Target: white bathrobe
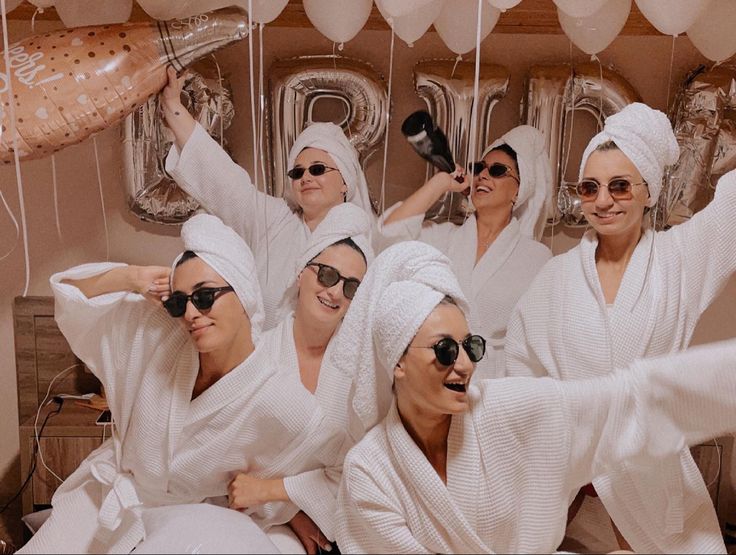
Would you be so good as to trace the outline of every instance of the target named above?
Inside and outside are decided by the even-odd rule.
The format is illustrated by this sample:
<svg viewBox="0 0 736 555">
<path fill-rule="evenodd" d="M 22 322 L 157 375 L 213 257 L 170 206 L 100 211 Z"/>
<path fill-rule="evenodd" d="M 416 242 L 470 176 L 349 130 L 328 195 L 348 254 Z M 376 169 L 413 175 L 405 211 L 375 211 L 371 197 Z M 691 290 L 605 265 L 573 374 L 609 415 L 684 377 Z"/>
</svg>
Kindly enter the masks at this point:
<svg viewBox="0 0 736 555">
<path fill-rule="evenodd" d="M 736 427 L 736 342 L 730 341 L 659 360 L 636 361 L 627 371 L 592 380 L 572 382 L 524 378 L 485 380 L 470 388 L 471 406 L 468 414 L 453 416 L 448 439 L 446 486 L 404 428 L 395 404 L 384 421 L 372 430 L 347 455 L 339 498 L 338 544 L 345 553 L 553 553 L 564 537 L 569 494 L 597 474 L 619 467 L 647 466 L 656 470 L 659 458 L 679 451 L 685 443 L 693 444 Z M 718 547 L 697 541 L 697 532 L 692 540 L 669 544 L 672 552 L 690 552 L 694 544 L 702 551 Z M 659 520 L 642 512 L 639 522 L 643 529 L 656 528 Z M 703 518 L 696 512 L 683 515 L 691 529 L 697 530 Z M 654 486 L 642 490 L 642 502 L 663 496 Z"/>
<path fill-rule="evenodd" d="M 217 216 L 227 225 L 234 229 L 246 242 L 253 252 L 262 291 L 265 315 L 264 331 L 277 325 L 282 315 L 278 309 L 287 288 L 293 279 L 294 263 L 307 247 L 311 232 L 299 214 L 292 210 L 285 199 L 275 197 L 256 190 L 248 173 L 231 159 L 227 153 L 209 135 L 198 123 L 181 152 L 174 146 L 170 151 L 166 161 L 166 170 L 186 192 L 193 196 L 208 212 Z M 368 195 L 365 179 L 361 174 L 354 188 L 349 185 L 349 198 L 352 193 L 358 206 Z M 375 219 L 371 211 L 370 218 Z"/>
<path fill-rule="evenodd" d="M 54 494 L 52 516 L 26 546 L 23 552 L 130 552 L 145 536 L 142 517 L 147 510 L 166 505 L 202 502 L 206 497 L 226 495 L 232 471 L 244 470 L 260 477 L 285 476 L 336 464 L 342 448 L 342 433 L 327 423 L 319 406 L 298 380 L 278 373 L 268 350 L 259 349 L 192 401 L 191 394 L 199 367 L 198 354 L 180 322 L 134 293 L 112 293 L 89 299 L 77 288 L 60 281 L 94 276 L 116 266 L 111 264 L 90 264 L 56 275 L 51 279 L 56 299 L 56 319 L 76 355 L 87 364 L 104 385 L 115 424 L 114 438 L 92 453 Z M 273 512 L 253 513 L 253 519 L 263 528 L 288 521 L 295 512 L 276 505 Z M 310 505 L 300 507 L 310 515 L 319 511 Z"/>
<path fill-rule="evenodd" d="M 336 508 L 336 497 L 341 475 L 341 465 L 308 471 L 298 475 L 286 477 L 284 483 L 287 492 L 294 503 L 299 506 L 313 507 L 310 516 L 320 529 L 330 540 L 334 540 L 334 532 Z M 351 390 L 351 379 L 344 373 L 339 371 L 328 362 L 332 354 L 334 341 L 330 341 L 325 352 L 314 397 L 331 426 L 341 430 L 347 430 L 349 423 L 348 415 L 351 408 L 348 401 Z M 270 352 L 280 373 L 285 375 L 287 380 L 291 381 L 295 379 L 301 384 L 300 372 L 293 331 L 293 315 L 288 315 L 280 324 L 263 335 L 260 348 Z M 346 450 L 353 443 L 345 443 L 340 457 L 344 456 Z M 301 385 L 305 392 L 311 394 Z"/>
<path fill-rule="evenodd" d="M 646 232 L 632 255 L 613 305 L 606 307 L 595 266 L 596 234 L 589 230 L 577 247 L 555 258 L 545 266 L 520 302 L 510 320 L 506 346 L 507 371 L 510 376 L 534 375 L 569 380 L 605 375 L 613 368 L 623 368 L 635 359 L 672 353 L 687 348 L 700 316 L 718 294 L 736 269 L 736 172 L 731 172 L 720 179 L 714 200 L 689 221 L 664 232 Z M 688 450 L 684 448 L 677 456 L 672 456 L 655 472 L 620 472 L 601 476 L 593 483 L 604 505 L 625 537 L 636 551 L 677 551 L 676 546 L 686 545 L 694 552 L 723 548 L 718 522 L 703 480 Z M 684 519 L 694 511 L 700 511 L 702 521 L 698 534 Z M 642 526 L 641 521 L 654 518 L 657 526 Z"/>
<path fill-rule="evenodd" d="M 483 336 L 487 342 L 486 356 L 477 364 L 476 379 L 504 376 L 504 348 L 507 323 L 514 307 L 533 280 L 537 273 L 552 255 L 546 246 L 521 234 L 518 220 L 514 217 L 487 250 L 476 265 L 477 239 L 476 219 L 472 214 L 461 227 L 451 223 L 439 223 L 423 222 L 423 215 L 419 215 L 382 226 L 380 239 L 386 244 L 400 240 L 416 239 L 432 245 L 447 256 L 469 302 L 471 309 L 469 324 L 472 332 Z M 385 214 L 382 221 L 399 206 L 395 205 Z"/>
</svg>

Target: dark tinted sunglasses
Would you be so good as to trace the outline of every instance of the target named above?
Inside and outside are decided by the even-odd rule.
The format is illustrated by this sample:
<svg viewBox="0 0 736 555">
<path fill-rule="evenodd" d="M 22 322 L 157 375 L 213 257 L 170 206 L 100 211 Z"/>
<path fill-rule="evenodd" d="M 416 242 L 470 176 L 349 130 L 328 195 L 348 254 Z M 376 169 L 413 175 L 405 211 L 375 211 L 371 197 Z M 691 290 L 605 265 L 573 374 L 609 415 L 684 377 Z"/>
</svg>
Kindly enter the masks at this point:
<svg viewBox="0 0 736 555">
<path fill-rule="evenodd" d="M 305 171 L 309 171 L 310 175 L 317 177 L 322 175 L 330 171 L 337 171 L 337 168 L 329 167 L 322 163 L 314 163 L 306 168 L 302 167 L 294 167 L 287 172 L 287 175 L 290 179 L 295 180 L 301 179 L 305 172 Z"/>
<path fill-rule="evenodd" d="M 634 183 L 624 178 L 616 178 L 603 185 L 594 180 L 590 179 L 583 180 L 574 185 L 576 192 L 581 199 L 587 201 L 596 199 L 598 195 L 600 188 L 604 187 L 607 188 L 610 195 L 614 200 L 626 200 L 632 198 L 632 187 L 639 185 L 644 185 L 644 182 Z"/>
<path fill-rule="evenodd" d="M 331 266 L 315 262 L 310 262 L 306 266 L 317 267 L 317 278 L 320 284 L 326 287 L 332 287 L 340 281 L 343 280 L 343 293 L 346 298 L 352 300 L 354 297 L 361 282 L 354 278 L 348 278 L 341 276 L 338 270 Z"/>
<path fill-rule="evenodd" d="M 449 366 L 455 363 L 459 355 L 460 344 L 472 362 L 476 363 L 480 361 L 484 355 L 486 350 L 486 341 L 481 335 L 471 335 L 459 343 L 454 338 L 443 338 L 433 345 L 428 347 L 410 346 L 410 348 L 430 348 L 434 350 L 435 356 L 438 362 L 445 366 Z"/>
<path fill-rule="evenodd" d="M 218 297 L 233 290 L 232 286 L 225 286 L 221 287 L 202 287 L 195 290 L 189 295 L 179 291 L 176 291 L 163 302 L 164 307 L 172 317 L 178 318 L 185 314 L 188 301 L 191 300 L 192 304 L 199 310 L 202 311 L 210 309 Z"/>
<path fill-rule="evenodd" d="M 513 178 L 518 181 L 520 180 L 513 174 L 513 169 L 506 165 L 498 162 L 494 163 L 489 166 L 483 161 L 479 161 L 471 164 L 469 168 L 475 177 L 481 174 L 483 170 L 487 169 L 489 174 L 493 178 L 499 178 L 508 176 Z"/>
</svg>

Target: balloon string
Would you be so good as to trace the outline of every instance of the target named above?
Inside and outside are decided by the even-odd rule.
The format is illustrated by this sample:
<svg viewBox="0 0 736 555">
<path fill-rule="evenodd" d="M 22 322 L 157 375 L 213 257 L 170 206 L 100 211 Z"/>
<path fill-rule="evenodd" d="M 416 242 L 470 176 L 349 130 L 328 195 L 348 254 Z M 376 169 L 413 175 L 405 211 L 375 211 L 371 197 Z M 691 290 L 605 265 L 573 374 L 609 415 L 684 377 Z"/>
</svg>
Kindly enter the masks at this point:
<svg viewBox="0 0 736 555">
<path fill-rule="evenodd" d="M 478 0 L 476 36 L 475 57 L 475 63 L 472 106 L 471 110 L 468 148 L 466 154 L 464 167 L 468 169 L 470 161 L 476 158 L 477 141 L 478 117 L 479 80 L 480 74 L 480 62 L 481 54 L 480 49 L 482 29 L 482 20 L 483 0 Z M 466 219 L 469 213 L 473 208 L 472 197 L 474 190 L 474 179 L 471 183 L 471 193 L 468 198 L 468 209 L 466 212 Z"/>
<path fill-rule="evenodd" d="M 384 143 L 383 162 L 381 187 L 380 202 L 380 212 L 382 215 L 385 211 L 385 190 L 387 170 L 387 162 L 389 142 L 390 114 L 392 95 L 393 66 L 394 62 L 394 54 L 395 34 L 392 26 L 391 31 L 390 53 L 389 68 L 388 91 L 386 117 L 386 127 Z"/>
<path fill-rule="evenodd" d="M 20 167 L 20 157 L 18 151 L 18 137 L 16 123 L 15 102 L 9 101 L 10 118 L 9 119 L 11 136 L 13 147 L 13 152 L 21 218 L 21 224 L 24 248 L 25 280 L 22 296 L 27 296 L 30 279 L 30 269 L 29 250 L 27 226 L 22 178 Z M 9 49 L 6 4 L 5 0 L 0 0 L 0 9 L 2 20 L 5 70 L 7 78 L 7 99 L 14 99 L 11 75 L 10 71 L 11 67 L 9 57 Z M 13 216 L 14 222 L 17 228 L 17 222 Z"/>
<path fill-rule="evenodd" d="M 0 200 L 3 204 L 7 212 L 10 217 L 15 229 L 15 239 L 12 246 L 9 251 L 0 257 L 0 261 L 1 261 L 8 257 L 14 251 L 20 237 L 20 228 L 17 221 L 6 200 L 1 190 L 0 191 Z"/>
<path fill-rule="evenodd" d="M 109 235 L 107 218 L 106 213 L 103 190 L 101 173 L 99 159 L 98 147 L 96 137 L 93 137 L 93 146 L 95 158 L 96 168 L 102 213 L 105 233 L 106 253 L 106 261 L 109 261 L 110 257 Z"/>
<path fill-rule="evenodd" d="M 57 234 L 60 240 L 63 240 L 62 236 L 60 224 L 59 210 L 58 191 L 57 178 L 55 156 L 53 153 L 51 157 L 52 183 L 53 187 L 54 208 L 55 214 L 55 222 L 56 226 Z"/>
<path fill-rule="evenodd" d="M 597 131 L 601 130 L 604 122 L 603 119 L 603 109 L 604 89 L 605 85 L 603 77 L 603 73 L 602 64 L 599 58 L 595 55 L 593 57 L 598 64 L 599 68 L 600 89 L 599 90 L 599 113 L 597 119 Z"/>
<path fill-rule="evenodd" d="M 454 78 L 454 75 L 457 67 L 459 63 L 463 60 L 462 55 L 458 54 L 456 58 L 455 59 L 455 63 L 454 63 L 450 78 Z"/>
<path fill-rule="evenodd" d="M 32 17 L 31 22 L 31 32 L 35 34 L 35 24 L 36 16 L 39 14 L 43 14 L 45 9 L 41 7 L 37 7 Z"/>
<path fill-rule="evenodd" d="M 266 108 L 265 95 L 264 70 L 263 51 L 264 51 L 263 36 L 264 24 L 259 24 L 259 110 L 258 133 L 258 142 L 261 153 L 266 152 L 264 143 L 265 131 L 265 112 Z M 266 177 L 266 169 L 265 156 L 261 155 L 260 160 L 260 168 L 262 175 L 264 186 L 264 193 L 269 194 L 268 188 L 272 190 L 268 185 Z M 270 271 L 270 253 L 269 242 L 267 238 L 266 243 L 266 276 L 268 276 Z M 269 222 L 268 211 L 268 203 L 264 201 L 263 206 L 264 222 Z"/>
<path fill-rule="evenodd" d="M 667 89 L 667 97 L 665 110 L 669 112 L 670 106 L 670 97 L 672 78 L 673 71 L 674 59 L 676 40 L 676 36 L 673 34 L 672 39 L 671 54 L 670 61 L 668 82 Z"/>
</svg>

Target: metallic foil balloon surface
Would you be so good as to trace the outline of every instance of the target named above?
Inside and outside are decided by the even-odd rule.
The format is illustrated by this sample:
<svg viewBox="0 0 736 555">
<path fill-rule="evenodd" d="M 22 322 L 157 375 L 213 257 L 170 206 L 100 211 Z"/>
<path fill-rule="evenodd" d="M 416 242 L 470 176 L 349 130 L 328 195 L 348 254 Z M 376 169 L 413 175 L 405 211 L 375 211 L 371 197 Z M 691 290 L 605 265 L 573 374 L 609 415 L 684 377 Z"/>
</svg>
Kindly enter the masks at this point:
<svg viewBox="0 0 736 555">
<path fill-rule="evenodd" d="M 418 62 L 414 69 L 415 87 L 418 95 L 424 99 L 436 125 L 445 132 L 451 152 L 458 164 L 470 157 L 474 159 L 481 153 L 468 153 L 471 117 L 474 98 L 473 94 L 475 73 L 474 63 L 451 60 L 427 60 Z M 482 150 L 490 141 L 490 129 L 492 112 L 496 104 L 507 94 L 510 73 L 503 65 L 480 64 L 478 110 L 479 125 L 475 144 Z M 439 222 L 451 221 L 460 224 L 468 217 L 467 199 L 461 194 L 448 193 L 439 199 L 426 214 L 426 219 Z"/>
<path fill-rule="evenodd" d="M 8 82 L 12 79 L 15 106 L 18 153 L 21 159 L 39 158 L 85 139 L 94 133 L 118 122 L 163 88 L 167 81 L 166 66 L 171 64 L 179 71 L 195 60 L 247 35 L 247 24 L 244 15 L 212 13 L 181 20 L 146 23 L 132 23 L 65 29 L 29 37 L 9 46 L 10 66 L 0 73 L 0 120 L 2 132 L 0 139 L 0 160 L 8 164 L 13 159 L 10 114 L 8 108 Z"/>
<path fill-rule="evenodd" d="M 561 221 L 571 227 L 587 225 L 582 213 L 580 200 L 571 190 L 571 184 L 564 181 L 565 163 L 568 157 L 570 135 L 565 126 L 571 111 L 580 110 L 588 111 L 601 123 L 609 116 L 619 111 L 628 104 L 640 100 L 638 93 L 624 78 L 612 70 L 592 63 L 575 65 L 574 70 L 566 63 L 547 66 L 532 66 L 527 77 L 527 91 L 522 120 L 543 132 L 547 143 L 552 174 L 556 185 L 553 189 L 555 198 L 551 204 L 558 209 L 552 214 L 548 214 L 548 223 L 553 224 Z"/>
<path fill-rule="evenodd" d="M 181 224 L 199 208 L 199 204 L 181 189 L 164 171 L 166 157 L 174 140 L 164 121 L 159 105 L 159 97 L 154 97 L 126 118 L 123 126 L 124 160 L 126 191 L 130 211 L 143 220 L 164 224 Z M 192 115 L 213 138 L 224 143 L 223 133 L 229 126 L 235 113 L 229 88 L 218 80 L 218 69 L 212 57 L 207 57 L 194 65 L 193 69 L 203 72 L 187 71 L 182 90 L 182 102 Z"/>
<path fill-rule="evenodd" d="M 687 220 L 709 203 L 713 196 L 711 177 L 720 175 L 736 167 L 736 146 L 733 133 L 734 121 L 725 119 L 729 108 L 736 98 L 735 70 L 726 66 L 719 66 L 709 70 L 703 67 L 697 68 L 687 76 L 676 98 L 673 115 L 674 129 L 680 148 L 679 161 L 668 171 L 657 207 L 656 227 L 661 228 L 677 224 Z"/>
<path fill-rule="evenodd" d="M 268 114 L 270 121 L 270 162 L 267 166 L 271 171 L 270 180 L 273 195 L 288 199 L 289 184 L 286 176 L 289 150 L 302 130 L 314 121 L 327 121 L 315 117 L 320 99 L 337 101 L 339 113 L 327 120 L 340 125 L 357 151 L 363 166 L 383 139 L 387 128 L 386 115 L 389 108 L 386 88 L 381 77 L 370 65 L 358 60 L 337 56 L 327 55 L 298 57 L 274 62 L 269 70 L 270 108 Z M 377 203 L 373 200 L 374 210 Z"/>
</svg>

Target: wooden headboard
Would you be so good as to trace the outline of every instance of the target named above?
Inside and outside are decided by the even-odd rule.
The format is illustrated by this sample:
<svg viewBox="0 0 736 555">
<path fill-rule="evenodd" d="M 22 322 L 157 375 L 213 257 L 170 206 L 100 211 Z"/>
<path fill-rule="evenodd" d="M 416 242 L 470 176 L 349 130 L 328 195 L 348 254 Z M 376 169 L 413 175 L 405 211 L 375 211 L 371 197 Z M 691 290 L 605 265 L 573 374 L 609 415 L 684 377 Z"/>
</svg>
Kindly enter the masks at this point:
<svg viewBox="0 0 736 555">
<path fill-rule="evenodd" d="M 52 393 L 87 393 L 100 391 L 99 381 L 84 366 L 72 352 L 66 340 L 58 328 L 54 318 L 54 297 L 36 296 L 14 298 L 13 314 L 16 369 L 17 375 L 19 420 L 21 424 L 36 413 L 39 403 L 43 400 L 52 379 L 60 372 L 75 364 L 79 365 L 55 382 Z"/>
</svg>

